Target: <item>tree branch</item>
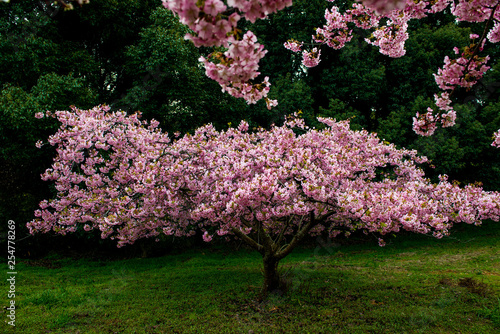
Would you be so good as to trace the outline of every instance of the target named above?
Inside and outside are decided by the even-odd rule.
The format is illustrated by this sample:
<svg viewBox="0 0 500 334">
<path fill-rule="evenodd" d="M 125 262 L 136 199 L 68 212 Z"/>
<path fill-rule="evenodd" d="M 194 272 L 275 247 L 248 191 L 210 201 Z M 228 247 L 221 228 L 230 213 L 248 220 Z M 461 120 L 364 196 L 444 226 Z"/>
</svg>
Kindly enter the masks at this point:
<svg viewBox="0 0 500 334">
<path fill-rule="evenodd" d="M 315 219 L 314 213 L 312 210 L 310 213 L 310 217 L 309 222 L 306 223 L 294 236 L 291 241 L 284 249 L 277 252 L 276 252 L 275 256 L 277 259 L 281 259 L 285 257 L 292 252 L 292 251 L 295 247 L 306 235 L 313 227 L 317 225 L 320 221 Z"/>
<path fill-rule="evenodd" d="M 288 228 L 292 219 L 293 219 L 293 216 L 288 219 L 284 227 L 280 232 L 280 233 L 275 242 L 278 246 L 280 245 L 283 239 L 284 235 L 284 234 Z"/>
<path fill-rule="evenodd" d="M 264 246 L 260 244 L 244 233 L 238 228 L 231 228 L 232 232 L 246 243 L 251 247 L 257 251 L 262 254 L 264 254 Z"/>
</svg>

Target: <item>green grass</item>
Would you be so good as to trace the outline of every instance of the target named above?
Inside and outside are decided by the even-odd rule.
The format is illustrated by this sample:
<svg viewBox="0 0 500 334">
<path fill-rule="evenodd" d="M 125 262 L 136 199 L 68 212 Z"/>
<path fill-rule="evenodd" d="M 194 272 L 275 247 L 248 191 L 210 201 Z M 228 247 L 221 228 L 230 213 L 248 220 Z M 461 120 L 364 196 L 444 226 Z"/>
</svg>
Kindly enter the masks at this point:
<svg viewBox="0 0 500 334">
<path fill-rule="evenodd" d="M 359 239 L 348 245 L 318 243 L 297 250 L 282 262 L 282 269 L 289 283 L 289 292 L 283 296 L 274 295 L 263 302 L 258 298 L 262 278 L 260 271 L 261 259 L 258 253 L 245 250 L 235 251 L 225 248 L 201 249 L 155 258 L 104 261 L 78 260 L 56 257 L 39 260 L 25 260 L 17 265 L 16 299 L 16 333 L 390 333 L 500 333 L 500 224 L 490 223 L 482 227 L 463 226 L 451 238 L 437 240 L 424 236 L 406 236 L 388 239 L 388 246 L 381 248 L 375 242 Z M 2 305 L 8 305 L 7 293 L 2 294 Z"/>
</svg>

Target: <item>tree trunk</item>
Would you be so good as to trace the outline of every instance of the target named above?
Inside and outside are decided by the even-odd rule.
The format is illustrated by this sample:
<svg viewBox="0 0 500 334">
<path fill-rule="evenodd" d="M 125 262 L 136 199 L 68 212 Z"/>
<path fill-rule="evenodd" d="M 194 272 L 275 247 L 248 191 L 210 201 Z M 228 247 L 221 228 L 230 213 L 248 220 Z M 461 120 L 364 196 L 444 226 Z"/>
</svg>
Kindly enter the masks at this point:
<svg viewBox="0 0 500 334">
<path fill-rule="evenodd" d="M 262 289 L 262 294 L 263 298 L 267 297 L 271 293 L 276 293 L 281 294 L 285 292 L 281 279 L 278 272 L 278 268 L 279 260 L 272 254 L 265 254 L 263 257 L 264 277 L 264 281 Z"/>
<path fill-rule="evenodd" d="M 285 233 L 289 226 L 288 222 L 278 236 L 277 240 L 273 240 L 260 221 L 256 220 L 254 226 L 250 223 L 246 222 L 246 227 L 252 227 L 253 233 L 245 233 L 239 228 L 232 228 L 233 233 L 239 237 L 245 242 L 260 253 L 263 257 L 263 268 L 264 280 L 261 293 L 263 300 L 270 294 L 285 294 L 287 289 L 287 284 L 280 276 L 278 270 L 278 265 L 280 260 L 287 256 L 315 225 L 322 220 L 316 219 L 313 212 L 309 213 L 309 221 L 302 226 L 299 226 L 298 230 L 286 247 L 281 247 Z M 326 215 L 321 218 L 325 219 L 329 216 Z"/>
</svg>

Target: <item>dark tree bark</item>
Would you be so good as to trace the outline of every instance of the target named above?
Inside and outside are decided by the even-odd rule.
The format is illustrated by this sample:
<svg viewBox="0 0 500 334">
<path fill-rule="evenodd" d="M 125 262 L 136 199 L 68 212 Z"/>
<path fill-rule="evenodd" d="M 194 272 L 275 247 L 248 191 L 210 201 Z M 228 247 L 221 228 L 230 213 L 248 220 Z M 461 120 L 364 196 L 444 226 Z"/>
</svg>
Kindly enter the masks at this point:
<svg viewBox="0 0 500 334">
<path fill-rule="evenodd" d="M 278 269 L 279 261 L 292 252 L 292 251 L 314 226 L 326 218 L 329 214 L 317 219 L 312 212 L 310 215 L 303 217 L 307 222 L 300 226 L 289 242 L 285 244 L 284 237 L 288 224 L 284 228 L 274 241 L 270 234 L 262 227 L 262 222 L 258 221 L 251 223 L 245 221 L 245 225 L 249 227 L 251 226 L 253 230 L 250 234 L 246 234 L 237 228 L 233 228 L 233 233 L 254 249 L 258 251 L 263 257 L 263 272 L 264 280 L 261 293 L 263 299 L 267 298 L 269 294 L 277 293 L 282 294 L 286 293 L 287 288 L 286 284 L 280 276 Z"/>
<path fill-rule="evenodd" d="M 278 260 L 274 254 L 267 254 L 263 256 L 263 270 L 264 280 L 262 290 L 262 294 L 264 298 L 270 293 L 277 293 L 281 294 L 285 292 L 286 288 L 281 280 L 278 270 L 279 258 Z"/>
</svg>

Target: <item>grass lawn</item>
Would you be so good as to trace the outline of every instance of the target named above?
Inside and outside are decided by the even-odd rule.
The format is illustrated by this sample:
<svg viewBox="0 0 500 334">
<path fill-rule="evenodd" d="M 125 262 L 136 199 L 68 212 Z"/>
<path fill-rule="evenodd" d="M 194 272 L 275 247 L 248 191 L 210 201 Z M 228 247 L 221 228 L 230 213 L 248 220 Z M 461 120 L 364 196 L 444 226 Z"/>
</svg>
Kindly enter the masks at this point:
<svg viewBox="0 0 500 334">
<path fill-rule="evenodd" d="M 500 333 L 500 223 L 489 223 L 481 227 L 459 226 L 449 239 L 437 240 L 426 236 L 410 235 L 387 238 L 387 247 L 378 247 L 376 240 L 343 245 L 317 240 L 316 244 L 296 250 L 281 263 L 290 285 L 288 293 L 283 296 L 275 295 L 264 301 L 259 299 L 259 290 L 262 283 L 260 254 L 247 250 L 234 251 L 219 247 L 195 250 L 154 258 L 107 261 L 76 260 L 54 256 L 39 260 L 21 260 L 16 267 L 16 328 L 2 324 L 0 332 L 13 333 L 289 333 L 478 333 L 483 334 Z M 6 284 L 1 305 L 8 305 Z M 2 317 L 7 321 L 5 306 Z"/>
</svg>

